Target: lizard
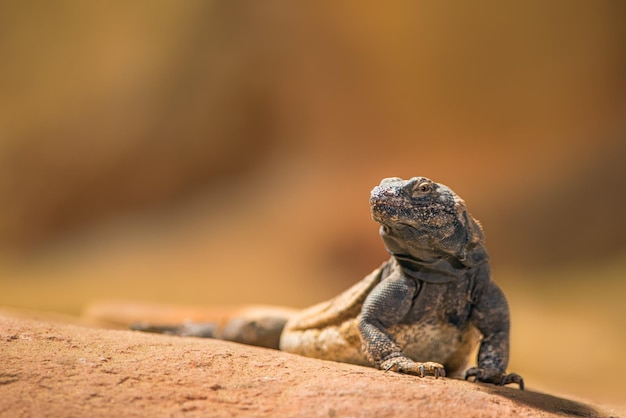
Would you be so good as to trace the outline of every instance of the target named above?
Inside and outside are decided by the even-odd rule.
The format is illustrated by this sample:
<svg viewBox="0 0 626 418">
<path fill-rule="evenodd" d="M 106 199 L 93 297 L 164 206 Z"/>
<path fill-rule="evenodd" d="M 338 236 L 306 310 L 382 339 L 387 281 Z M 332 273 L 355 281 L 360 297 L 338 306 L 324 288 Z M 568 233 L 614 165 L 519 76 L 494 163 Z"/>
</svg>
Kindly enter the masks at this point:
<svg viewBox="0 0 626 418">
<path fill-rule="evenodd" d="M 506 372 L 509 354 L 510 313 L 505 295 L 492 279 L 482 226 L 468 212 L 465 202 L 448 187 L 424 177 L 414 177 L 407 180 L 395 177 L 383 179 L 370 193 L 371 217 L 380 225 L 379 232 L 390 258 L 366 277 L 333 299 L 289 315 L 242 315 L 222 323 L 187 323 L 171 326 L 152 325 L 148 323 L 135 324 L 132 329 L 189 336 L 210 337 L 274 348 L 310 357 L 375 367 L 382 370 L 421 376 L 453 377 L 499 385 L 516 384 L 523 390 L 525 381 L 519 374 Z M 467 368 L 477 350 L 477 365 Z"/>
</svg>

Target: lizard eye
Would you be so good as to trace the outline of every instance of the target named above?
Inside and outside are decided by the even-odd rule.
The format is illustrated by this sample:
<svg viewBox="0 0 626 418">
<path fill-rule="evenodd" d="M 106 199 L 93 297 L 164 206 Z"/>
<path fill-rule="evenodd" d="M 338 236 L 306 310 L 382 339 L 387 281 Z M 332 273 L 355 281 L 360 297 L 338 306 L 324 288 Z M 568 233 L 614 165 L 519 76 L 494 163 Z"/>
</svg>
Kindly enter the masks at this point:
<svg viewBox="0 0 626 418">
<path fill-rule="evenodd" d="M 431 184 L 428 182 L 424 182 L 417 185 L 417 186 L 414 190 L 415 194 L 417 194 L 421 195 L 426 194 L 430 192 L 432 188 Z"/>
</svg>

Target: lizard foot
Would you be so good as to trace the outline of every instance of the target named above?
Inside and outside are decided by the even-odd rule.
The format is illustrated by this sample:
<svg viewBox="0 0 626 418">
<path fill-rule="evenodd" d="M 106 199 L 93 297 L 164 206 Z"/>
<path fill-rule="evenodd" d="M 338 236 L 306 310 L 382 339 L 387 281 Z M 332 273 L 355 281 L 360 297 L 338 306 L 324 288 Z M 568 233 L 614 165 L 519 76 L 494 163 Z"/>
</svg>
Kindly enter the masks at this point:
<svg viewBox="0 0 626 418">
<path fill-rule="evenodd" d="M 421 377 L 428 375 L 432 375 L 436 378 L 445 377 L 445 370 L 443 365 L 433 362 L 416 362 L 406 357 L 394 357 L 384 361 L 380 365 L 380 369 L 387 371 L 393 371 L 401 373 L 417 375 Z"/>
<path fill-rule="evenodd" d="M 509 374 L 497 372 L 490 373 L 486 370 L 478 367 L 473 367 L 468 369 L 465 375 L 465 380 L 469 380 L 469 378 L 474 377 L 474 381 L 496 384 L 502 386 L 514 383 L 519 385 L 520 390 L 524 390 L 524 381 L 522 377 L 515 373 L 509 373 Z"/>
</svg>

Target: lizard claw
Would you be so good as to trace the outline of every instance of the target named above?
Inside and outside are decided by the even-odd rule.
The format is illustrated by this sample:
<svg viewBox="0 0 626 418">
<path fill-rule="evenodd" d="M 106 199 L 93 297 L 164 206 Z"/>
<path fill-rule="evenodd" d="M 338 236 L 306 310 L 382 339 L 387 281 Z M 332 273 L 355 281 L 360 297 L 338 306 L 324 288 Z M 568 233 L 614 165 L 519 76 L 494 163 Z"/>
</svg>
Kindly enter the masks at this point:
<svg viewBox="0 0 626 418">
<path fill-rule="evenodd" d="M 490 383 L 502 386 L 510 384 L 515 383 L 519 385 L 520 390 L 524 390 L 524 382 L 523 378 L 519 375 L 515 373 L 511 373 L 509 374 L 497 372 L 493 373 L 488 373 L 484 369 L 477 367 L 472 367 L 466 371 L 465 376 L 465 380 L 469 380 L 470 377 L 474 377 L 474 381 Z"/>
<path fill-rule="evenodd" d="M 471 367 L 473 368 L 468 369 L 465 374 L 465 380 L 469 380 L 471 378 L 469 377 L 474 377 L 474 381 L 477 381 L 482 375 L 482 369 L 480 369 L 476 367 Z"/>
<path fill-rule="evenodd" d="M 425 368 L 423 364 L 421 366 L 420 364 L 418 368 L 420 377 L 424 377 L 425 375 Z"/>
<path fill-rule="evenodd" d="M 500 384 L 502 386 L 507 385 L 511 383 L 515 383 L 519 385 L 520 390 L 524 390 L 524 382 L 523 378 L 519 375 L 515 373 L 510 373 L 503 376 L 501 381 Z"/>
</svg>

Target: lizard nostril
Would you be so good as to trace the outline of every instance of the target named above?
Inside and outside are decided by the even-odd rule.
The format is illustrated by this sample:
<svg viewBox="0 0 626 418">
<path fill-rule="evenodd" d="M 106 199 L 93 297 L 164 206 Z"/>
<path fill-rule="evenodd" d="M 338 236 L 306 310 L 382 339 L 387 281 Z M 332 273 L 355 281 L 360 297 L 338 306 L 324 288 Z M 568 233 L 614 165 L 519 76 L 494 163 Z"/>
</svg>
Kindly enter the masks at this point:
<svg viewBox="0 0 626 418">
<path fill-rule="evenodd" d="M 383 194 L 388 197 L 397 197 L 401 195 L 401 189 L 394 187 L 392 188 L 388 188 L 383 190 Z"/>
</svg>

